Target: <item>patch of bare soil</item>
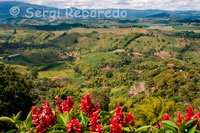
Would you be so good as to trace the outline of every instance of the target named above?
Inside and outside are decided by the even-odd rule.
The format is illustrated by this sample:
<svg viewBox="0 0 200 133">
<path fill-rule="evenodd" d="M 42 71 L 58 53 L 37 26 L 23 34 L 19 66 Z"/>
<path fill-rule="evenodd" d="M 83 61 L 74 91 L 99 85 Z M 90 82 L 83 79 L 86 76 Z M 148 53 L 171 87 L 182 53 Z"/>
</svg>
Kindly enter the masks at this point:
<svg viewBox="0 0 200 133">
<path fill-rule="evenodd" d="M 163 51 L 159 52 L 158 52 L 154 54 L 154 55 L 159 57 L 163 59 L 169 58 L 173 57 L 167 52 Z"/>
</svg>

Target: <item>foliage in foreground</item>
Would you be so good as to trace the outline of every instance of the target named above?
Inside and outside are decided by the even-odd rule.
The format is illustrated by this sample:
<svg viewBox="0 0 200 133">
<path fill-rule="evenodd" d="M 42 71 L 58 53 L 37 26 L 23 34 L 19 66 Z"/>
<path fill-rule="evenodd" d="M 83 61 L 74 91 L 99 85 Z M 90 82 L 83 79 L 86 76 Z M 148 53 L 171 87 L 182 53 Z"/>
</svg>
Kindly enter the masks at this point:
<svg viewBox="0 0 200 133">
<path fill-rule="evenodd" d="M 20 120 L 21 111 L 16 115 L 10 118 L 8 117 L 1 117 L 0 121 L 5 121 L 15 125 L 17 129 L 12 130 L 9 132 L 17 132 L 44 133 L 48 132 L 55 133 L 62 133 L 66 132 L 71 133 L 96 132 L 101 133 L 105 132 L 116 133 L 123 133 L 128 132 L 135 133 L 146 132 L 163 133 L 167 132 L 171 133 L 175 132 L 180 133 L 186 132 L 193 133 L 200 133 L 200 126 L 199 122 L 200 118 L 200 112 L 195 114 L 192 106 L 189 106 L 187 112 L 185 116 L 182 114 L 178 113 L 174 121 L 171 121 L 169 114 L 164 114 L 162 122 L 158 124 L 154 125 L 150 125 L 137 128 L 135 127 L 135 123 L 133 115 L 129 113 L 125 115 L 120 106 L 118 104 L 115 111 L 108 112 L 100 111 L 98 103 L 94 106 L 91 99 L 89 94 L 86 94 L 83 98 L 80 105 L 81 109 L 79 110 L 74 110 L 74 103 L 69 95 L 62 103 L 59 97 L 55 97 L 55 101 L 58 106 L 54 109 L 51 108 L 48 101 L 45 102 L 43 106 L 43 110 L 32 108 L 25 121 Z"/>
</svg>

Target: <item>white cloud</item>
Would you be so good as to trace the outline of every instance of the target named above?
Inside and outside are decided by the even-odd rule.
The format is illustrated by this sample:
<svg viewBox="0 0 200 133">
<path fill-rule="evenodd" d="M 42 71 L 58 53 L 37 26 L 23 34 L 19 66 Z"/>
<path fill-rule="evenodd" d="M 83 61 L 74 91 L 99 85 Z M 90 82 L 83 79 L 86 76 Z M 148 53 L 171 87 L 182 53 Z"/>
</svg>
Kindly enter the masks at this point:
<svg viewBox="0 0 200 133">
<path fill-rule="evenodd" d="M 37 4 L 49 6 L 60 8 L 74 7 L 81 8 L 91 8 L 95 9 L 104 8 L 120 8 L 139 9 L 155 9 L 174 10 L 200 10 L 200 0 L 15 0 L 18 1 L 22 1 L 34 4 Z"/>
</svg>

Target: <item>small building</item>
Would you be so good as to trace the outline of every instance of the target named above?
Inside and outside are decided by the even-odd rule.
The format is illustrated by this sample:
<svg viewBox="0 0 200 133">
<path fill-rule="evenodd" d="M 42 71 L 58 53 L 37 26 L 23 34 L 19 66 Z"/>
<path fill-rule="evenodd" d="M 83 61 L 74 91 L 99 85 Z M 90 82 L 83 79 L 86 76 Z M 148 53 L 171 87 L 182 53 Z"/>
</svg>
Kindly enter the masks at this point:
<svg viewBox="0 0 200 133">
<path fill-rule="evenodd" d="M 137 55 L 141 55 L 141 53 L 137 52 L 132 52 L 127 55 L 133 55 L 133 56 Z"/>
<path fill-rule="evenodd" d="M 173 64 L 169 64 L 167 65 L 173 67 L 175 65 Z"/>
<path fill-rule="evenodd" d="M 101 87 L 104 89 L 108 89 L 110 87 L 105 86 Z"/>
<path fill-rule="evenodd" d="M 127 92 L 130 94 L 128 95 L 134 95 L 134 92 L 132 91 Z"/>
<path fill-rule="evenodd" d="M 62 79 L 58 77 L 54 77 L 53 76 L 52 81 L 57 81 Z"/>
<path fill-rule="evenodd" d="M 19 54 L 12 54 L 14 55 L 9 55 L 8 58 L 10 58 L 15 57 L 21 55 Z"/>
</svg>

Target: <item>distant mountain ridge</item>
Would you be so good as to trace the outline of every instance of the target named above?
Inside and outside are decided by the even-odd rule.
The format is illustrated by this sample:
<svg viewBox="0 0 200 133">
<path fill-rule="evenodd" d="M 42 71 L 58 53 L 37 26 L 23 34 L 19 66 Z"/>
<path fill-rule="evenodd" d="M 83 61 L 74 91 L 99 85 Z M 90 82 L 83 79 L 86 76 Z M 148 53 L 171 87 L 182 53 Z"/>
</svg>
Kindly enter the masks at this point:
<svg viewBox="0 0 200 133">
<path fill-rule="evenodd" d="M 148 17 L 154 18 L 161 17 L 166 17 L 168 18 L 172 16 L 174 17 L 183 18 L 200 18 L 200 11 L 173 11 L 157 10 L 149 9 L 145 10 L 127 9 L 120 9 L 122 12 L 122 10 L 126 10 L 127 14 L 126 20 L 128 18 L 150 18 Z M 60 11 L 61 17 L 63 17 L 66 10 L 64 9 L 60 9 L 52 7 L 45 6 L 32 4 L 22 2 L 12 1 L 3 1 L 5 2 L 0 2 L 0 20 L 5 19 L 13 18 L 10 14 L 10 9 L 14 6 L 16 6 L 20 8 L 20 13 L 18 17 L 22 17 L 22 19 L 25 15 L 26 9 L 31 7 L 34 11 L 37 10 L 42 10 L 40 11 L 49 10 L 53 10 Z M 90 12 L 92 10 L 90 9 L 85 9 Z M 106 9 L 96 9 L 99 10 L 108 10 Z M 80 10 L 78 9 L 74 8 L 74 10 Z M 112 10 L 116 10 L 114 9 L 109 9 Z"/>
</svg>

